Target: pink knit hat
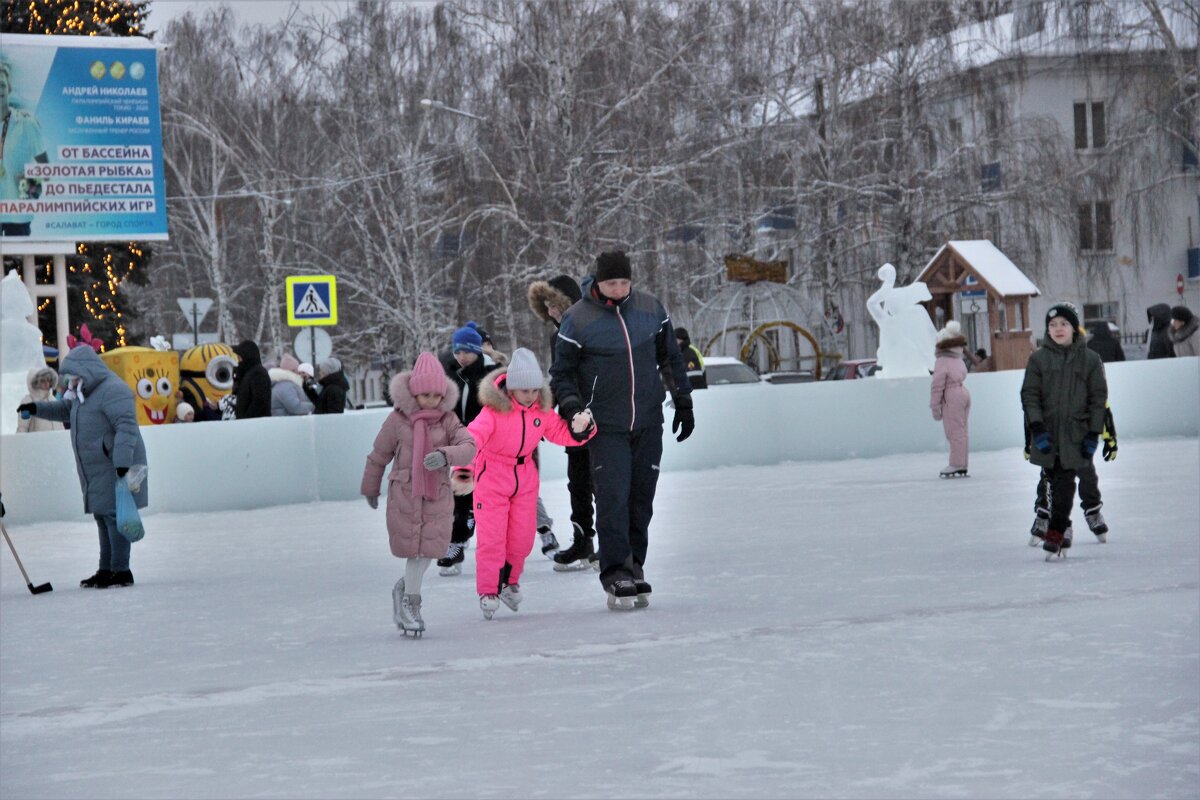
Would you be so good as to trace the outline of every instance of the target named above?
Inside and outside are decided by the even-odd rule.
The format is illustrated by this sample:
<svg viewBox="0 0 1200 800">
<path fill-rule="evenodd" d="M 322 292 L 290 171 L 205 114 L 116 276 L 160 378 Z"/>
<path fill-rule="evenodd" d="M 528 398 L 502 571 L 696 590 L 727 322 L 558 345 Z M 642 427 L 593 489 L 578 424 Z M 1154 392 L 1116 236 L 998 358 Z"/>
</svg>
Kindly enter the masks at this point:
<svg viewBox="0 0 1200 800">
<path fill-rule="evenodd" d="M 446 373 L 435 355 L 427 351 L 419 354 L 409 378 L 408 384 L 410 392 L 414 395 L 427 394 L 445 394 L 447 385 Z"/>
<path fill-rule="evenodd" d="M 300 363 L 296 357 L 290 354 L 286 353 L 280 358 L 280 368 L 293 372 L 298 372 L 298 370 Z"/>
</svg>

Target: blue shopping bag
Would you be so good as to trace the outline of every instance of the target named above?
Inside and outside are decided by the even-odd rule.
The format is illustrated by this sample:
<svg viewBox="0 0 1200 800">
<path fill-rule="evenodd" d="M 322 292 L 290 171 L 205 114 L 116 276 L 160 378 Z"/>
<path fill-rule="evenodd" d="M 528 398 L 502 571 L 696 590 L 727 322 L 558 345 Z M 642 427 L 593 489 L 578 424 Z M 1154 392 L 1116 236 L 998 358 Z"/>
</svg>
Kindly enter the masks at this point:
<svg viewBox="0 0 1200 800">
<path fill-rule="evenodd" d="M 125 477 L 119 477 L 116 482 L 116 520 L 119 533 L 132 543 L 140 540 L 144 537 L 145 531 L 134 499 Z"/>
</svg>

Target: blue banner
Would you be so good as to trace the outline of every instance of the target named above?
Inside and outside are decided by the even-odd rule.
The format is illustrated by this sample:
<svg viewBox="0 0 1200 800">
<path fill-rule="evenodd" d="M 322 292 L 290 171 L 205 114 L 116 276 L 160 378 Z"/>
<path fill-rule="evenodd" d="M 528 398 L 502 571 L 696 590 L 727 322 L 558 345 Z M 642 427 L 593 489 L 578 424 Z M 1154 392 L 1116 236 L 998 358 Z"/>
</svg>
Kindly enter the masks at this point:
<svg viewBox="0 0 1200 800">
<path fill-rule="evenodd" d="M 138 37 L 45 36 L 1 34 L 0 39 L 0 116 L 3 120 L 0 149 L 0 236 L 10 246 L 20 239 L 32 241 L 101 241 L 166 240 L 167 221 L 156 51 L 151 41 Z"/>
</svg>

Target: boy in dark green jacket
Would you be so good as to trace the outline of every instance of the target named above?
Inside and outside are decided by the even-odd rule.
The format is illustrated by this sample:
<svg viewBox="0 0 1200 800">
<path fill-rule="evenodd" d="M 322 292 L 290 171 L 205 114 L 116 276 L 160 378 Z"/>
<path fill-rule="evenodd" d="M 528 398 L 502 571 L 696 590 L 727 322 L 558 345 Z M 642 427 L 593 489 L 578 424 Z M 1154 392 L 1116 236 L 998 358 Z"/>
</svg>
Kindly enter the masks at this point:
<svg viewBox="0 0 1200 800">
<path fill-rule="evenodd" d="M 1030 462 L 1041 467 L 1050 489 L 1050 517 L 1043 544 L 1049 558 L 1070 547 L 1071 541 L 1065 534 L 1071 527 L 1070 512 L 1074 501 L 1077 472 L 1090 464 L 1099 445 L 1101 432 L 1104 428 L 1107 385 L 1102 361 L 1096 353 L 1086 347 L 1086 334 L 1081 330 L 1078 310 L 1072 303 L 1060 302 L 1050 308 L 1046 316 L 1046 335 L 1041 347 L 1029 357 L 1021 390 L 1021 398 L 1032 439 Z"/>
</svg>

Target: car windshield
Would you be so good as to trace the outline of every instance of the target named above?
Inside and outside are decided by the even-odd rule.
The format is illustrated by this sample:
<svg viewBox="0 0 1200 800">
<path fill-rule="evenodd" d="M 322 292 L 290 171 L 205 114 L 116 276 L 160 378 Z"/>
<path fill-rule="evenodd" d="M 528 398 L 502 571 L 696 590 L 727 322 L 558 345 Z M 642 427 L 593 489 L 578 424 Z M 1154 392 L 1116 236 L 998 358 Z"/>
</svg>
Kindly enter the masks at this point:
<svg viewBox="0 0 1200 800">
<path fill-rule="evenodd" d="M 716 385 L 742 383 L 759 383 L 759 377 L 751 368 L 744 364 L 710 364 L 705 366 L 705 376 L 710 387 Z"/>
</svg>

